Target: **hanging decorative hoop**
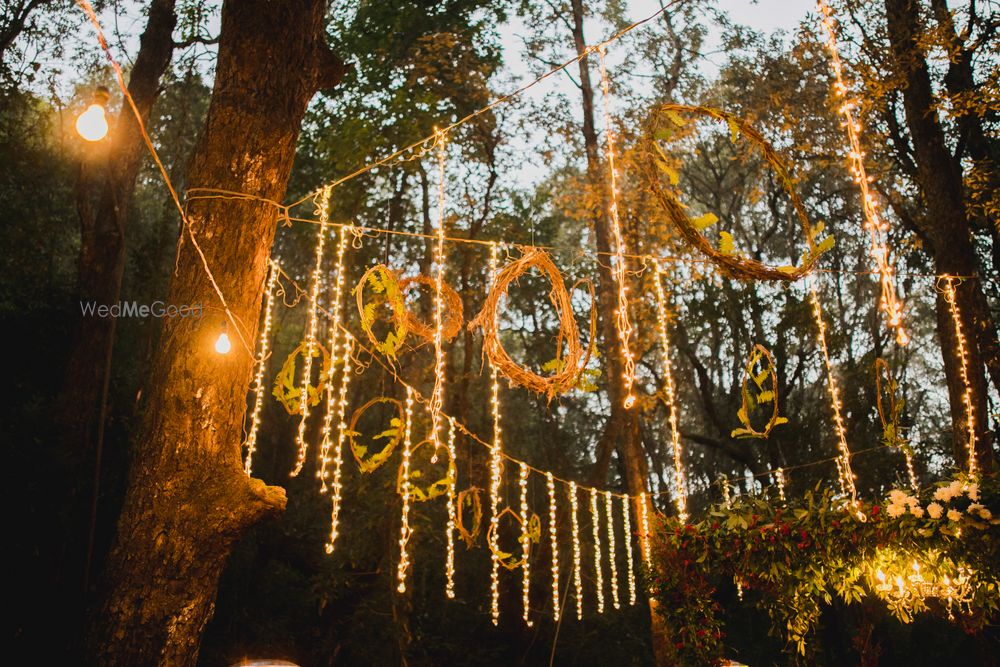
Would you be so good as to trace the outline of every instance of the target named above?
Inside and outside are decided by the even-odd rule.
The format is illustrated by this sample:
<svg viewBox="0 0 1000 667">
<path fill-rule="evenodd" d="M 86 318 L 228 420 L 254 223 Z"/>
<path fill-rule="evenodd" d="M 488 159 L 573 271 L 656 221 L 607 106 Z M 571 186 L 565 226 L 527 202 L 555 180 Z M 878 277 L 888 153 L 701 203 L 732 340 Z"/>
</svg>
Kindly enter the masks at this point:
<svg viewBox="0 0 1000 667">
<path fill-rule="evenodd" d="M 744 428 L 734 429 L 731 433 L 732 438 L 767 438 L 774 427 L 786 423 L 787 419 L 778 415 L 778 384 L 774 361 L 770 352 L 759 344 L 755 344 L 748 358 L 741 387 L 741 406 L 737 415 Z M 756 407 L 767 403 L 772 403 L 771 415 L 763 430 L 758 430 L 750 423 L 749 412 Z M 761 362 L 767 362 L 759 373 L 755 373 L 754 368 Z M 752 394 L 749 384 L 751 380 L 756 387 L 757 392 Z M 770 379 L 770 389 L 765 387 Z"/>
<path fill-rule="evenodd" d="M 443 340 L 452 340 L 461 329 L 464 322 L 463 303 L 458 293 L 444 281 L 442 287 L 443 312 L 442 333 Z M 427 324 L 411 312 L 408 308 L 404 308 L 404 322 L 408 330 L 416 336 L 433 343 L 435 330 L 433 326 Z M 423 275 L 416 275 L 399 280 L 398 285 L 401 294 L 405 296 L 406 291 L 412 286 L 418 284 L 424 285 L 435 291 L 436 279 Z"/>
<path fill-rule="evenodd" d="M 579 329 L 572 310 L 571 298 L 560 273 L 548 253 L 536 248 L 526 248 L 520 258 L 506 265 L 496 276 L 480 312 L 469 324 L 469 329 L 481 328 L 484 336 L 483 351 L 493 367 L 513 383 L 537 393 L 543 393 L 550 399 L 575 387 L 593 352 L 596 334 L 596 310 L 593 306 L 594 292 L 592 283 L 584 281 L 591 296 L 590 337 L 587 349 L 581 345 Z M 552 285 L 548 296 L 556 310 L 560 325 L 557 341 L 556 371 L 553 375 L 542 376 L 515 362 L 500 343 L 498 328 L 500 299 L 506 295 L 510 285 L 533 267 L 548 277 Z M 562 356 L 562 342 L 566 341 L 566 355 Z"/>
<path fill-rule="evenodd" d="M 391 269 L 381 263 L 368 269 L 354 288 L 361 327 L 375 348 L 391 359 L 395 358 L 408 333 L 407 313 L 403 296 L 397 276 Z M 366 303 L 364 296 L 366 286 L 368 286 L 388 304 L 392 311 L 393 329 L 386 336 L 385 340 L 379 340 L 372 329 L 376 319 L 377 302 Z"/>
<path fill-rule="evenodd" d="M 880 357 L 875 360 L 876 401 L 878 413 L 883 430 L 883 441 L 886 445 L 894 447 L 903 447 L 907 454 L 911 454 L 909 447 L 902 435 L 900 428 L 900 420 L 902 409 L 902 402 L 897 399 L 897 385 L 887 361 Z M 887 394 L 888 400 L 888 407 L 883 400 L 883 394 Z"/>
<path fill-rule="evenodd" d="M 495 531 L 504 517 L 509 515 L 512 519 L 520 528 L 520 534 L 523 535 L 527 528 L 518 513 L 514 511 L 508 506 L 498 514 L 497 522 L 491 524 L 487 532 L 486 540 L 491 552 L 496 556 L 500 564 L 509 570 L 514 570 L 522 566 L 526 559 L 523 555 L 519 558 L 515 557 L 514 554 L 503 551 L 493 545 L 499 543 L 499 539 L 494 540 Z"/>
<path fill-rule="evenodd" d="M 420 483 L 425 472 L 415 466 L 417 453 L 422 451 L 427 453 L 427 461 L 433 465 L 435 455 L 433 443 L 429 440 L 424 440 L 411 450 L 411 459 L 409 480 L 410 484 L 409 492 L 411 500 L 415 502 L 424 502 L 432 500 L 443 495 L 447 492 L 454 480 L 454 469 L 449 460 L 444 476 L 434 481 L 425 483 L 422 487 Z M 402 494 L 403 472 L 403 466 L 400 466 L 397 476 L 397 493 Z"/>
<path fill-rule="evenodd" d="M 470 487 L 458 493 L 455 514 L 455 525 L 461 538 L 465 543 L 468 549 L 472 548 L 481 531 L 482 521 L 482 504 L 481 497 L 482 489 L 475 487 Z M 471 525 L 467 527 L 465 511 L 467 507 L 472 510 Z"/>
<path fill-rule="evenodd" d="M 299 414 L 301 410 L 301 388 L 296 379 L 296 359 L 305 354 L 309 344 L 303 341 L 286 359 L 276 377 L 272 394 L 284 407 L 289 414 Z M 321 357 L 318 385 L 308 384 L 309 405 L 314 406 L 318 405 L 330 373 L 331 360 L 328 351 L 320 342 L 313 342 L 313 358 Z"/>
<path fill-rule="evenodd" d="M 382 466 L 390 457 L 394 450 L 401 440 L 404 420 L 404 409 L 402 403 L 397 399 L 386 397 L 375 397 L 353 412 L 347 432 L 351 451 L 362 473 L 370 473 Z M 387 439 L 386 443 L 377 453 L 367 456 L 370 447 L 357 441 L 360 434 L 356 429 L 361 416 L 372 407 L 380 404 L 391 404 L 396 406 L 396 415 L 390 421 L 390 427 L 372 438 L 372 442 L 382 439 Z"/>
<path fill-rule="evenodd" d="M 833 236 L 816 241 L 823 228 L 822 223 L 814 226 L 810 223 L 804 205 L 796 191 L 787 165 L 770 143 L 746 121 L 731 114 L 711 107 L 673 104 L 665 104 L 654 110 L 639 159 L 639 165 L 649 190 L 672 224 L 690 244 L 726 273 L 734 278 L 793 282 L 808 274 L 819 257 L 833 246 Z M 725 123 L 734 142 L 741 135 L 755 148 L 777 176 L 788 197 L 805 236 L 807 247 L 799 266 L 771 266 L 734 251 L 732 247 L 732 237 L 725 232 L 721 234 L 720 248 L 716 248 L 701 231 L 718 220 L 712 213 L 692 219 L 670 188 L 662 186 L 662 178 L 665 173 L 673 186 L 677 184 L 679 176 L 658 144 L 658 137 L 673 132 L 685 124 L 685 116 L 702 117 Z"/>
</svg>

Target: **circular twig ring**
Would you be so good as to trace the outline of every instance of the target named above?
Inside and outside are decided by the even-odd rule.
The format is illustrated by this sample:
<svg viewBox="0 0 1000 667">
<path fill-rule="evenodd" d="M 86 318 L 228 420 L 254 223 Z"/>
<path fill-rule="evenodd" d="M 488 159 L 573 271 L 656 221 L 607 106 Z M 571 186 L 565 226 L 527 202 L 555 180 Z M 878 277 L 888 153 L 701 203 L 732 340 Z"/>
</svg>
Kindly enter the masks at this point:
<svg viewBox="0 0 1000 667">
<path fill-rule="evenodd" d="M 834 238 L 829 236 L 816 242 L 823 225 L 811 226 L 804 205 L 796 191 L 787 165 L 770 143 L 746 121 L 726 112 L 709 107 L 674 104 L 666 104 L 657 108 L 652 115 L 649 130 L 643 140 L 644 146 L 640 153 L 639 166 L 648 188 L 671 222 L 689 243 L 716 265 L 734 278 L 794 282 L 809 273 L 821 254 L 832 247 Z M 777 176 L 788 197 L 805 236 L 807 247 L 799 266 L 772 266 L 735 252 L 730 248 L 716 248 L 700 231 L 717 219 L 712 215 L 710 221 L 692 219 L 670 188 L 662 186 L 662 176 L 665 172 L 675 186 L 679 175 L 669 164 L 663 151 L 657 142 L 657 135 L 668 134 L 684 124 L 683 115 L 707 118 L 727 124 L 734 142 L 741 134 L 756 149 Z"/>
<path fill-rule="evenodd" d="M 408 333 L 406 308 L 399 282 L 394 272 L 382 263 L 368 269 L 354 288 L 361 327 L 374 346 L 387 357 L 394 359 Z M 364 296 L 366 284 L 391 307 L 394 328 L 386 336 L 385 340 L 379 340 L 372 329 L 376 319 L 377 302 L 366 303 Z"/>
<path fill-rule="evenodd" d="M 523 535 L 527 528 L 519 514 L 513 511 L 510 507 L 507 507 L 499 513 L 496 522 L 492 522 L 487 532 L 487 543 L 491 552 L 496 556 L 500 564 L 510 571 L 518 568 L 523 565 L 526 559 L 523 555 L 519 558 L 510 553 L 504 551 L 494 544 L 499 544 L 499 537 L 496 533 L 496 529 L 500 524 L 504 517 L 509 515 L 512 522 L 516 522 L 520 529 L 519 535 Z"/>
<path fill-rule="evenodd" d="M 457 494 L 455 514 L 455 525 L 460 537 L 465 543 L 468 548 L 472 548 L 481 530 L 482 512 L 481 489 L 477 487 L 470 487 Z M 471 509 L 471 525 L 466 526 L 466 508 Z"/>
<path fill-rule="evenodd" d="M 411 464 L 409 478 L 409 491 L 411 499 L 416 502 L 424 502 L 432 500 L 447 493 L 454 479 L 455 468 L 449 462 L 444 476 L 423 486 L 419 484 L 426 471 L 417 467 L 415 456 L 419 451 L 429 451 L 426 461 L 433 464 L 436 455 L 433 449 L 433 443 L 429 440 L 424 440 L 411 450 Z M 402 484 L 404 480 L 403 468 L 401 464 L 397 476 L 397 493 L 402 494 Z"/>
<path fill-rule="evenodd" d="M 774 427 L 786 423 L 787 419 L 778 415 L 778 384 L 774 361 L 770 352 L 760 344 L 755 344 L 748 358 L 741 387 L 741 406 L 737 415 L 743 427 L 732 430 L 731 438 L 767 438 Z M 756 406 L 771 403 L 772 407 L 770 418 L 762 430 L 758 430 L 750 423 L 749 414 Z M 756 387 L 755 392 L 751 393 L 750 382 Z M 758 364 L 762 367 L 760 372 L 754 371 Z"/>
<path fill-rule="evenodd" d="M 537 393 L 543 393 L 550 399 L 575 387 L 592 353 L 596 335 L 596 310 L 593 306 L 593 287 L 587 282 L 592 298 L 589 345 L 585 350 L 581 344 L 579 329 L 574 316 L 570 294 L 560 273 L 548 253 L 536 248 L 526 248 L 520 258 L 506 265 L 496 276 L 480 312 L 469 324 L 470 329 L 481 328 L 484 336 L 483 351 L 493 367 L 513 383 Z M 498 332 L 500 299 L 506 295 L 510 285 L 531 268 L 536 269 L 548 277 L 552 286 L 548 296 L 556 310 L 560 325 L 554 374 L 546 376 L 540 375 L 515 362 L 500 342 Z M 563 340 L 566 344 L 565 358 L 561 353 Z"/>
<path fill-rule="evenodd" d="M 386 397 L 377 397 L 368 401 L 354 412 L 351 418 L 347 433 L 351 451 L 362 473 L 371 473 L 387 461 L 400 441 L 404 419 L 404 409 L 402 403 L 397 399 Z M 386 444 L 377 452 L 368 456 L 369 449 L 368 445 L 359 443 L 356 438 L 361 435 L 357 431 L 357 425 L 362 415 L 368 410 L 377 404 L 391 404 L 396 406 L 396 415 L 390 421 L 390 427 L 372 438 L 372 442 L 382 439 L 387 439 Z"/>
<path fill-rule="evenodd" d="M 442 317 L 442 336 L 444 340 L 452 340 L 461 329 L 464 322 L 463 303 L 458 293 L 447 283 L 443 281 L 441 295 L 443 308 Z M 433 325 L 428 325 L 411 312 L 408 308 L 404 308 L 404 322 L 408 330 L 416 336 L 433 343 L 435 332 Z M 412 285 L 420 284 L 429 287 L 434 292 L 437 280 L 422 274 L 404 278 L 398 281 L 398 288 L 403 296 Z"/>
<path fill-rule="evenodd" d="M 305 354 L 308 347 L 308 342 L 302 342 L 286 359 L 276 377 L 272 394 L 285 408 L 289 414 L 299 414 L 301 410 L 301 388 L 296 379 L 296 359 Z M 328 352 L 324 346 L 318 342 L 313 342 L 313 357 L 321 357 L 320 368 L 317 385 L 308 384 L 309 406 L 317 406 L 330 373 L 331 360 Z"/>
</svg>

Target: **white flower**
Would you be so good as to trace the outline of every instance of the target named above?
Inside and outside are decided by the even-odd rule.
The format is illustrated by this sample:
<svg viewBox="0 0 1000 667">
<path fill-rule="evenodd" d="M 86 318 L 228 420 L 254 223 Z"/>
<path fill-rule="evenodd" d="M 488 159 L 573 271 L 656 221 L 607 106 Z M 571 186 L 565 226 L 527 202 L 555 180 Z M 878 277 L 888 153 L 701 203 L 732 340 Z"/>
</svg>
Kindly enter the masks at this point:
<svg viewBox="0 0 1000 667">
<path fill-rule="evenodd" d="M 951 521 L 955 522 L 960 520 L 962 515 L 960 511 L 954 509 L 950 509 L 947 513 L 947 518 Z"/>
<path fill-rule="evenodd" d="M 896 504 L 903 505 L 906 501 L 907 495 L 904 491 L 897 489 L 892 489 L 889 494 L 889 499 L 891 504 Z"/>
<path fill-rule="evenodd" d="M 942 516 L 943 508 L 940 504 L 936 502 L 932 502 L 927 506 L 926 510 L 930 517 L 934 519 L 938 519 Z"/>
<path fill-rule="evenodd" d="M 977 514 L 984 520 L 989 520 L 992 518 L 992 514 L 989 509 L 978 503 L 972 503 L 967 509 L 968 515 Z"/>
<path fill-rule="evenodd" d="M 944 486 L 937 488 L 934 494 L 934 499 L 940 501 L 944 502 L 948 502 L 954 495 L 951 490 L 950 486 Z"/>
<path fill-rule="evenodd" d="M 915 517 L 919 518 L 923 516 L 926 511 L 917 504 L 909 505 L 910 513 Z"/>
<path fill-rule="evenodd" d="M 895 519 L 905 513 L 905 507 L 902 505 L 895 504 L 891 504 L 886 507 L 886 511 L 889 516 Z"/>
<path fill-rule="evenodd" d="M 979 490 L 978 483 L 971 483 L 966 488 L 966 495 L 974 502 L 979 502 Z"/>
</svg>

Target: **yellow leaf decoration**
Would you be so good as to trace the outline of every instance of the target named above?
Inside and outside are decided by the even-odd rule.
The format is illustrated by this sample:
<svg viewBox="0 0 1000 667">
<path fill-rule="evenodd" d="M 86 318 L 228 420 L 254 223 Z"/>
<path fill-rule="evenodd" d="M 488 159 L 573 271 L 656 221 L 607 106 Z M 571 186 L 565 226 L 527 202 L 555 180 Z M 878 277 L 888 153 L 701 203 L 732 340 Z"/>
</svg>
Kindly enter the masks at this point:
<svg viewBox="0 0 1000 667">
<path fill-rule="evenodd" d="M 395 359 L 408 333 L 407 312 L 403 295 L 398 279 L 394 272 L 382 263 L 368 269 L 354 288 L 361 326 L 366 335 L 377 350 L 390 359 Z M 372 329 L 377 318 L 377 308 L 382 303 L 388 304 L 392 312 L 393 329 L 387 333 L 384 340 L 379 340 Z M 366 286 L 380 298 L 369 303 L 365 302 L 364 294 Z"/>
<path fill-rule="evenodd" d="M 301 409 L 301 390 L 300 385 L 296 378 L 296 359 L 305 354 L 308 346 L 304 341 L 294 350 L 287 357 L 276 377 L 272 394 L 284 407 L 289 414 L 298 414 Z M 331 360 L 325 347 L 316 341 L 313 348 L 313 358 L 321 357 L 318 386 L 308 385 L 309 406 L 317 406 L 330 373 Z"/>
<path fill-rule="evenodd" d="M 481 530 L 482 514 L 481 490 L 477 487 L 470 487 L 458 493 L 455 514 L 455 525 L 460 537 L 465 543 L 468 549 L 472 547 Z M 471 509 L 471 525 L 467 524 L 467 513 Z"/>
<path fill-rule="evenodd" d="M 700 231 L 704 230 L 718 222 L 718 218 L 714 213 L 709 212 L 691 220 L 692 224 Z"/>
<path fill-rule="evenodd" d="M 730 233 L 724 231 L 720 231 L 719 252 L 725 255 L 732 255 L 734 251 L 734 242 Z"/>
</svg>

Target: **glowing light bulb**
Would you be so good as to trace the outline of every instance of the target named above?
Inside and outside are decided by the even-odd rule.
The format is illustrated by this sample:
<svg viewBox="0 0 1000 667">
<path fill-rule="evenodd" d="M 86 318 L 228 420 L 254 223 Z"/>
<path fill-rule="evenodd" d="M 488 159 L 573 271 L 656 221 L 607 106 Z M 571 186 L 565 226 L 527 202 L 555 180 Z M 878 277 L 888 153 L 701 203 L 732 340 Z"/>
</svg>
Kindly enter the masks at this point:
<svg viewBox="0 0 1000 667">
<path fill-rule="evenodd" d="M 231 351 L 232 345 L 227 333 L 226 332 L 222 332 L 217 339 L 214 346 L 216 352 L 220 354 L 227 354 Z"/>
<path fill-rule="evenodd" d="M 77 118 L 75 125 L 76 130 L 81 137 L 87 141 L 94 142 L 100 141 L 106 137 L 109 129 L 104 106 L 95 102 L 88 106 L 86 110 Z"/>
</svg>

